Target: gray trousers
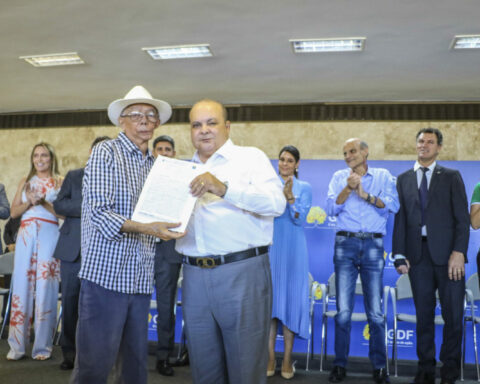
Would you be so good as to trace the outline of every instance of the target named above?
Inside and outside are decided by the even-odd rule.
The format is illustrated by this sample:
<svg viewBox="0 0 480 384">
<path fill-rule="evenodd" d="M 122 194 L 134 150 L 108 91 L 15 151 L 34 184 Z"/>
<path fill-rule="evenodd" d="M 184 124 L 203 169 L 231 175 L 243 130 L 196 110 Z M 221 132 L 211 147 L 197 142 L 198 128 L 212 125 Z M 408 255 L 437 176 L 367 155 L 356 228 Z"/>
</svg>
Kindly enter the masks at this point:
<svg viewBox="0 0 480 384">
<path fill-rule="evenodd" d="M 266 383 L 266 374 L 268 358 L 268 341 L 272 302 L 272 285 L 268 254 L 263 255 L 209 269 L 184 264 L 184 276 L 182 290 L 182 304 L 193 382 L 197 384 L 259 384 Z"/>
</svg>

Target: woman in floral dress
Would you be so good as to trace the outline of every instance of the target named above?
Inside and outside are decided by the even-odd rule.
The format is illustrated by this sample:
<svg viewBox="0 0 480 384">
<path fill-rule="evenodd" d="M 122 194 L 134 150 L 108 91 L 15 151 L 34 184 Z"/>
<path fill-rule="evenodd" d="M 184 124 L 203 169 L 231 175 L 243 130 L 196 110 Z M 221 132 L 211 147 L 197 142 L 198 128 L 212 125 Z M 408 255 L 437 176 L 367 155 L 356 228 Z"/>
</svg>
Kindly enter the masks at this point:
<svg viewBox="0 0 480 384">
<path fill-rule="evenodd" d="M 10 346 L 10 350 L 7 355 L 7 360 L 17 360 L 25 357 L 31 325 L 34 324 L 35 338 L 31 356 L 36 360 L 45 360 L 51 357 L 53 338 L 55 332 L 59 281 L 59 262 L 52 257 L 59 234 L 58 227 L 58 220 L 55 214 L 52 203 L 58 194 L 62 180 L 58 173 L 57 160 L 53 149 L 48 143 L 40 143 L 34 146 L 31 155 L 31 168 L 27 177 L 21 180 L 11 207 L 11 216 L 15 218 L 21 216 L 21 223 L 16 242 L 14 269 L 13 274 L 12 303 L 8 342 Z"/>
</svg>

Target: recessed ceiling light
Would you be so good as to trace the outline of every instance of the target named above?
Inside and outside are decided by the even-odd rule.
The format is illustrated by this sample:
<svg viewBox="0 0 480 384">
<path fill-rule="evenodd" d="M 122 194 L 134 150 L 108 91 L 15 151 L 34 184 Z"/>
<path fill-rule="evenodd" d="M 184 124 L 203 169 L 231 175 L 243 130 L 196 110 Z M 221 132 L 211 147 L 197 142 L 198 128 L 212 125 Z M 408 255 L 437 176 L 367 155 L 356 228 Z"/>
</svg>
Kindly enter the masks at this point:
<svg viewBox="0 0 480 384">
<path fill-rule="evenodd" d="M 292 48 L 295 53 L 307 53 L 330 52 L 343 52 L 362 51 L 364 48 L 366 37 L 352 37 L 350 38 L 340 38 L 318 39 L 293 39 L 289 40 L 291 44 Z"/>
<path fill-rule="evenodd" d="M 153 47 L 141 48 L 145 51 L 155 60 L 179 59 L 188 58 L 192 58 L 209 57 L 213 56 L 209 44 L 199 44 L 197 45 L 183 45 L 173 46 Z"/>
<path fill-rule="evenodd" d="M 453 40 L 452 43 L 451 48 L 456 49 L 479 49 L 480 47 L 480 35 L 456 35 Z"/>
<path fill-rule="evenodd" d="M 56 66 L 84 64 L 85 63 L 79 56 L 76 52 L 71 52 L 69 53 L 62 53 L 39 55 L 25 56 L 21 56 L 18 58 L 24 60 L 36 67 Z"/>
</svg>

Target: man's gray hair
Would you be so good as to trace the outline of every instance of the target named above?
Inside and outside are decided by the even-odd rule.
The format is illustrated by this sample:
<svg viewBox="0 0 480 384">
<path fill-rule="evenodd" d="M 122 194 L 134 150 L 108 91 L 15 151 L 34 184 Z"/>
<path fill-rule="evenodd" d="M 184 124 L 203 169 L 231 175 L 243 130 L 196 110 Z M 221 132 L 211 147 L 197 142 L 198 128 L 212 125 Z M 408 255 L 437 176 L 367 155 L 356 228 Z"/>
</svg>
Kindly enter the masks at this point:
<svg viewBox="0 0 480 384">
<path fill-rule="evenodd" d="M 367 142 L 361 140 L 360 143 L 360 149 L 365 150 L 363 149 L 368 149 L 368 145 Z"/>
</svg>

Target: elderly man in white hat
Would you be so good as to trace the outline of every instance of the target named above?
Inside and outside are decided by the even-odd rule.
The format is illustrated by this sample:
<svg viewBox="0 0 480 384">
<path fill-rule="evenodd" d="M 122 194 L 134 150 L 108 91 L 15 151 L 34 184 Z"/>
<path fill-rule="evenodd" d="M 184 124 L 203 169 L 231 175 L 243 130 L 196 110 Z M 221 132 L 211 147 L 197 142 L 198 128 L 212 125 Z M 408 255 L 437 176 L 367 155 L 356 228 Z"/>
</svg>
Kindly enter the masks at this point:
<svg viewBox="0 0 480 384">
<path fill-rule="evenodd" d="M 148 142 L 152 137 L 154 129 L 171 117 L 171 106 L 164 101 L 153 99 L 149 92 L 141 86 L 136 86 L 122 99 L 116 100 L 108 106 L 108 115 L 112 123 L 123 129 L 116 139 L 102 142 L 95 146 L 86 167 L 83 181 L 82 226 L 82 265 L 79 274 L 81 281 L 77 335 L 77 351 L 74 371 L 71 378 L 71 383 L 106 383 L 111 370 L 115 363 L 116 382 L 141 384 L 147 382 L 147 355 L 148 311 L 153 288 L 154 264 L 154 238 L 158 237 L 164 240 L 176 239 L 183 235 L 168 230 L 177 225 L 158 222 L 147 224 L 132 221 L 131 217 L 146 178 L 154 162 L 154 158 L 148 149 Z"/>
</svg>

